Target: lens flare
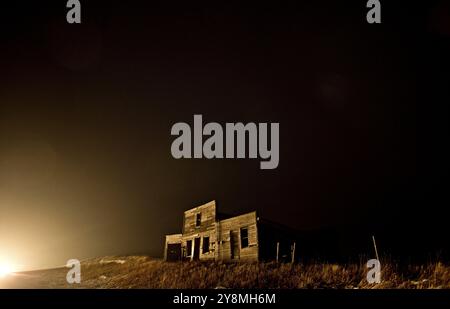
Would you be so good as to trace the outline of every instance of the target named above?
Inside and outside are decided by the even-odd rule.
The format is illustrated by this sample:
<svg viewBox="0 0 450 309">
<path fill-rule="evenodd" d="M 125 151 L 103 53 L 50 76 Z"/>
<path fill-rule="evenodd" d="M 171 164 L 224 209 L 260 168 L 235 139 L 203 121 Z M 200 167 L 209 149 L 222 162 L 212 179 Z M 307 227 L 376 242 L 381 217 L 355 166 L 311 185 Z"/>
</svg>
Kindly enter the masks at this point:
<svg viewBox="0 0 450 309">
<path fill-rule="evenodd" d="M 4 262 L 0 262 L 0 277 L 4 277 L 14 272 L 14 269 L 12 265 L 8 263 Z"/>
</svg>

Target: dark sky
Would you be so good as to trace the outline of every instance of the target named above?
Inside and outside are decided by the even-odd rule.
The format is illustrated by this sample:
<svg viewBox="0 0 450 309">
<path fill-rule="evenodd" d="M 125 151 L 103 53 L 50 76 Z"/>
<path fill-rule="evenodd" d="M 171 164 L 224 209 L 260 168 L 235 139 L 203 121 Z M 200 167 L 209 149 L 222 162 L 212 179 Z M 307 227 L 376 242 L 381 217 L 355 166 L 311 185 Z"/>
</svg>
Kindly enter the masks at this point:
<svg viewBox="0 0 450 309">
<path fill-rule="evenodd" d="M 181 231 L 182 211 L 214 199 L 222 212 L 237 213 L 258 210 L 262 216 L 301 230 L 335 230 L 365 237 L 375 232 L 385 236 L 392 244 L 414 242 L 414 252 L 404 247 L 406 255 L 414 255 L 431 243 L 432 249 L 445 247 L 448 240 L 443 213 L 448 203 L 448 104 L 447 100 L 450 46 L 450 8 L 446 1 L 433 1 L 417 6 L 400 3 L 382 4 L 382 25 L 367 25 L 365 1 L 346 1 L 262 3 L 198 2 L 161 4 L 153 1 L 137 1 L 130 4 L 120 1 L 82 1 L 82 25 L 67 25 L 65 2 L 37 1 L 30 4 L 2 5 L 0 63 L 0 258 L 12 260 L 25 268 L 62 265 L 70 258 L 82 258 L 105 255 L 142 253 L 161 256 L 164 235 Z M 280 164 L 276 170 L 259 170 L 259 160 L 174 160 L 170 152 L 172 124 L 180 121 L 192 123 L 194 114 L 202 114 L 205 122 L 280 122 Z"/>
</svg>

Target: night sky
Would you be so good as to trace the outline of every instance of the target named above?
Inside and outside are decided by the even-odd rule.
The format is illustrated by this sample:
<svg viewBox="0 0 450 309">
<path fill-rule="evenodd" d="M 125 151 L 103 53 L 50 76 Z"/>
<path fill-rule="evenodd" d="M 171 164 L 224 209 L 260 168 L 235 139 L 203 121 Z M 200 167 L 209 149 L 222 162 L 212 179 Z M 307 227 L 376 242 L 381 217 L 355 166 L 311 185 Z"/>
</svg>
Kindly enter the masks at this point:
<svg viewBox="0 0 450 309">
<path fill-rule="evenodd" d="M 155 1 L 94 1 L 82 1 L 82 21 L 81 25 L 67 24 L 65 1 L 30 1 L 30 4 L 2 4 L 0 29 L 0 258 L 10 259 L 25 269 L 63 265 L 68 259 L 120 254 L 162 255 L 164 235 L 181 232 L 183 211 L 214 199 L 222 212 L 236 214 L 257 210 L 261 216 L 299 230 L 332 231 L 344 236 L 340 249 L 369 246 L 371 234 L 379 235 L 381 250 L 413 257 L 449 249 L 445 211 L 448 206 L 449 108 L 450 5 L 445 1 L 430 1 L 421 5 L 382 3 L 382 25 L 366 23 L 366 1 L 339 1 L 263 3 L 204 2 L 162 3 Z M 172 124 L 182 121 L 193 124 L 193 114 L 202 114 L 205 122 L 280 122 L 280 165 L 274 170 L 259 170 L 259 159 L 174 159 L 170 153 Z"/>
</svg>

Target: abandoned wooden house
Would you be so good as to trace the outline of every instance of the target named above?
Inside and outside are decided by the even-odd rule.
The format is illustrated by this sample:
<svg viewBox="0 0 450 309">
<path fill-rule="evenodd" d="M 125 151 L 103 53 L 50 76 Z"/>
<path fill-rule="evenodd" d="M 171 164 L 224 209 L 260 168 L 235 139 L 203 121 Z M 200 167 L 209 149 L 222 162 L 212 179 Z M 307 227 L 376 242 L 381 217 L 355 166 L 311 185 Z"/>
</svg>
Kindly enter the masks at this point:
<svg viewBox="0 0 450 309">
<path fill-rule="evenodd" d="M 259 218 L 255 211 L 235 216 L 228 216 L 217 212 L 215 200 L 188 210 L 184 212 L 182 234 L 166 235 L 165 243 L 164 258 L 167 261 L 194 260 L 252 261 L 271 260 L 294 261 L 296 257 L 296 245 L 298 246 L 298 236 L 287 228 L 281 226 Z"/>
</svg>

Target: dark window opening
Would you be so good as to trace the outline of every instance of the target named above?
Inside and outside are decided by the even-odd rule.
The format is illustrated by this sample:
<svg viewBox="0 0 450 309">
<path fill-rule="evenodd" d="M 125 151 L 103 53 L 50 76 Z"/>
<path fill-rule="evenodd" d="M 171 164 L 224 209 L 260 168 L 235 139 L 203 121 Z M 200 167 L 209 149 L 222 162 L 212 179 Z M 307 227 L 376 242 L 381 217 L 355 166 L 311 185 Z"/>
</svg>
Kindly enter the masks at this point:
<svg viewBox="0 0 450 309">
<path fill-rule="evenodd" d="M 206 237 L 203 237 L 203 253 L 206 253 L 210 251 L 210 238 L 208 236 L 204 236 Z"/>
<path fill-rule="evenodd" d="M 199 227 L 201 223 L 201 213 L 197 213 L 196 216 L 196 227 Z"/>
<path fill-rule="evenodd" d="M 241 244 L 241 248 L 247 248 L 249 245 L 248 232 L 248 228 L 241 228 L 240 231 Z"/>
<path fill-rule="evenodd" d="M 187 256 L 191 256 L 192 252 L 192 240 L 189 240 L 188 239 L 186 248 Z"/>
</svg>

